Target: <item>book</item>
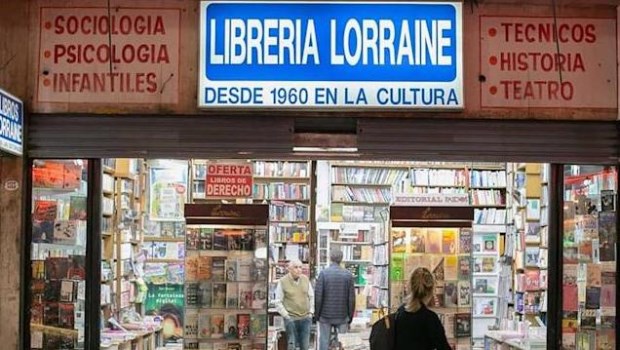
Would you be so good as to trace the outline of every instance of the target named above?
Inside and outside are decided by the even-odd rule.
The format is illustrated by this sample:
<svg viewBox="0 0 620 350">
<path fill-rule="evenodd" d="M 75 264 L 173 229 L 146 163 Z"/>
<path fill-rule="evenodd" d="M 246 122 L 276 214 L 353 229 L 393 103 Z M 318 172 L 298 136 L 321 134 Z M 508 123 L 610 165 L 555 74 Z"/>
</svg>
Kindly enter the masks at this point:
<svg viewBox="0 0 620 350">
<path fill-rule="evenodd" d="M 458 257 L 454 255 L 447 255 L 444 259 L 444 279 L 447 280 L 454 280 L 458 279 Z"/>
<path fill-rule="evenodd" d="M 212 275 L 213 261 L 210 256 L 203 255 L 199 255 L 198 260 L 196 274 L 196 280 L 201 281 L 207 281 L 212 279 Z M 218 263 L 219 265 L 219 260 Z"/>
<path fill-rule="evenodd" d="M 616 305 L 615 299 L 616 295 L 616 281 L 615 283 L 616 276 L 616 272 L 602 272 L 601 278 L 602 282 L 601 291 L 601 307 L 615 307 Z"/>
<path fill-rule="evenodd" d="M 229 308 L 237 309 L 239 306 L 239 291 L 238 284 L 236 283 L 228 283 L 227 285 L 226 296 L 226 307 Z"/>
<path fill-rule="evenodd" d="M 226 291 L 227 287 L 226 283 L 213 283 L 212 299 L 212 303 L 211 307 L 214 308 L 226 308 Z"/>
<path fill-rule="evenodd" d="M 601 190 L 601 211 L 604 212 L 614 212 L 615 210 L 615 194 L 613 190 Z"/>
<path fill-rule="evenodd" d="M 211 334 L 210 338 L 219 339 L 224 338 L 225 330 L 225 316 L 222 314 L 214 314 L 210 316 Z"/>
<path fill-rule="evenodd" d="M 87 197 L 83 196 L 70 196 L 70 209 L 69 220 L 86 220 L 87 212 Z"/>
<path fill-rule="evenodd" d="M 266 281 L 268 277 L 268 272 L 269 266 L 266 259 L 256 258 L 255 257 L 252 261 L 251 275 L 253 276 L 253 280 L 258 281 Z"/>
<path fill-rule="evenodd" d="M 442 229 L 442 253 L 447 254 L 455 254 L 457 251 L 457 245 L 456 241 L 457 233 L 457 229 Z"/>
<path fill-rule="evenodd" d="M 199 248 L 200 236 L 200 228 L 194 227 L 189 227 L 188 225 L 185 237 L 186 245 L 186 250 L 198 250 Z M 185 254 L 189 256 L 189 252 Z"/>
<path fill-rule="evenodd" d="M 465 280 L 463 281 L 458 281 L 457 288 L 458 286 L 458 300 L 457 302 L 458 306 L 468 307 L 471 306 L 471 284 L 469 280 Z"/>
<path fill-rule="evenodd" d="M 75 290 L 76 286 L 74 282 L 69 280 L 62 280 L 61 283 L 59 300 L 63 302 L 71 302 L 75 301 Z"/>
<path fill-rule="evenodd" d="M 255 283 L 252 289 L 252 308 L 255 309 L 263 309 L 266 307 L 267 301 L 267 292 L 266 287 L 264 283 Z"/>
<path fill-rule="evenodd" d="M 199 331 L 198 333 L 199 327 L 199 313 L 195 310 L 186 310 L 185 316 L 184 329 L 184 338 L 194 339 L 198 337 Z"/>
<path fill-rule="evenodd" d="M 224 230 L 219 229 L 215 229 L 212 234 L 212 242 L 213 250 L 228 250 L 228 239 L 225 235 L 225 234 Z"/>
<path fill-rule="evenodd" d="M 68 278 L 68 272 L 70 265 L 70 261 L 68 258 L 60 257 L 48 257 L 45 261 L 45 272 L 47 280 L 58 280 Z"/>
<path fill-rule="evenodd" d="M 458 259 L 458 263 L 459 267 L 458 272 L 458 279 L 461 280 L 468 280 L 471 276 L 471 259 L 467 256 L 459 256 Z"/>
<path fill-rule="evenodd" d="M 214 245 L 213 238 L 214 229 L 212 228 L 200 228 L 199 245 L 199 249 L 202 250 L 210 250 L 214 249 Z M 215 249 L 218 250 L 224 250 L 222 249 Z"/>
<path fill-rule="evenodd" d="M 564 284 L 562 288 L 563 303 L 562 308 L 565 311 L 578 311 L 578 289 L 576 284 Z"/>
<path fill-rule="evenodd" d="M 427 229 L 427 243 L 425 249 L 427 253 L 441 253 L 442 251 L 443 238 L 443 234 L 441 229 Z"/>
<path fill-rule="evenodd" d="M 400 229 L 393 229 L 392 232 L 392 252 L 395 253 L 404 253 L 406 252 L 407 240 L 407 234 L 406 230 Z"/>
<path fill-rule="evenodd" d="M 251 319 L 250 314 L 238 314 L 237 316 L 237 320 L 238 338 L 241 339 L 245 339 L 249 337 L 250 337 L 250 329 Z"/>
<path fill-rule="evenodd" d="M 238 332 L 237 327 L 238 323 L 236 314 L 226 314 L 225 317 L 224 332 L 225 330 L 224 337 L 226 339 L 237 339 L 238 337 Z"/>
<path fill-rule="evenodd" d="M 202 308 L 211 308 L 212 306 L 212 287 L 211 283 L 206 282 L 202 282 L 200 283 L 198 289 L 199 287 L 198 293 L 199 291 L 200 295 L 199 299 L 201 304 L 200 304 Z"/>
<path fill-rule="evenodd" d="M 599 253 L 600 261 L 616 261 L 616 255 L 615 248 L 616 242 L 616 216 L 615 212 L 600 212 L 598 217 L 599 237 Z"/>
<path fill-rule="evenodd" d="M 267 332 L 267 315 L 263 314 L 251 314 L 250 319 L 250 334 L 254 337 L 262 337 L 266 336 Z"/>
<path fill-rule="evenodd" d="M 224 282 L 225 280 L 225 274 L 226 258 L 224 257 L 212 257 L 211 260 L 211 280 L 217 282 Z"/>
<path fill-rule="evenodd" d="M 444 286 L 444 306 L 447 307 L 456 307 L 458 304 L 458 292 L 457 281 L 445 281 Z"/>
<path fill-rule="evenodd" d="M 586 285 L 589 287 L 601 287 L 602 283 L 602 279 L 601 264 L 590 263 L 586 265 L 586 272 L 587 270 L 586 279 Z"/>
<path fill-rule="evenodd" d="M 238 259 L 237 270 L 237 280 L 241 282 L 247 282 L 252 280 L 252 271 L 254 267 L 254 263 L 252 259 L 240 259 L 239 261 Z"/>
<path fill-rule="evenodd" d="M 599 287 L 586 287 L 586 301 L 585 305 L 586 309 L 596 309 L 600 308 L 600 304 L 601 288 Z"/>
<path fill-rule="evenodd" d="M 467 313 L 456 313 L 455 316 L 455 338 L 467 337 L 471 337 L 472 326 L 471 321 L 472 323 L 471 314 Z"/>
<path fill-rule="evenodd" d="M 459 254 L 467 254 L 471 253 L 472 237 L 472 229 L 468 228 L 461 228 L 459 232 Z"/>
<path fill-rule="evenodd" d="M 252 288 L 253 290 L 253 284 L 251 283 L 239 283 L 238 287 L 239 291 L 239 308 L 242 309 L 247 309 L 252 308 L 253 293 Z"/>
<path fill-rule="evenodd" d="M 59 326 L 59 302 L 45 302 L 43 309 L 44 313 L 43 324 L 56 327 Z"/>
<path fill-rule="evenodd" d="M 188 250 L 186 253 L 185 264 L 185 281 L 198 281 L 198 273 L 200 261 L 200 257 L 198 252 Z"/>
<path fill-rule="evenodd" d="M 186 306 L 191 307 L 196 307 L 202 305 L 201 297 L 200 288 L 199 290 L 200 283 L 190 282 L 185 284 L 185 302 Z"/>
<path fill-rule="evenodd" d="M 424 253 L 426 245 L 425 240 L 426 242 L 426 231 L 421 228 L 412 228 L 410 232 L 410 238 L 409 242 L 410 246 L 410 253 Z"/>
<path fill-rule="evenodd" d="M 74 303 L 58 303 L 59 319 L 59 327 L 63 328 L 72 329 L 74 328 Z"/>
<path fill-rule="evenodd" d="M 238 260 L 228 259 L 225 262 L 225 275 L 226 281 L 233 282 L 238 280 L 237 274 L 238 266 Z"/>
</svg>

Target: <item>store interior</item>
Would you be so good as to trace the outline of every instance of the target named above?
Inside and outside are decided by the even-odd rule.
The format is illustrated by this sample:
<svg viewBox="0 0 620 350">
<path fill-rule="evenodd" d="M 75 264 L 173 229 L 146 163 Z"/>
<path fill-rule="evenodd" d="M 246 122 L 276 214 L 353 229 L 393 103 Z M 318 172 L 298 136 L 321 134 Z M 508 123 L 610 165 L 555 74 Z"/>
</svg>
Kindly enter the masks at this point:
<svg viewBox="0 0 620 350">
<path fill-rule="evenodd" d="M 29 296 L 30 349 L 84 349 L 87 308 L 99 314 L 100 348 L 113 350 L 178 349 L 232 350 L 287 349 L 283 321 L 272 306 L 277 280 L 287 273 L 287 262 L 299 260 L 312 283 L 329 262 L 329 251 L 338 247 L 344 255 L 342 266 L 355 276 L 356 311 L 348 333 L 339 334 L 345 350 L 367 350 L 370 327 L 387 311 L 398 309 L 408 292 L 406 282 L 415 267 L 427 267 L 436 279 L 436 290 L 429 307 L 439 315 L 453 349 L 546 349 L 549 321 L 562 325 L 558 333 L 563 349 L 615 349 L 616 329 L 617 234 L 616 229 L 617 168 L 612 166 L 562 165 L 557 177 L 561 184 L 553 183 L 550 164 L 526 163 L 376 161 L 336 161 L 103 159 L 99 176 L 93 177 L 87 160 L 32 160 L 31 223 L 29 230 L 31 269 Z M 471 214 L 457 224 L 434 217 L 397 217 L 394 207 L 429 206 L 446 198 L 467 198 L 456 206 Z M 100 303 L 96 311 L 87 301 L 86 285 L 91 276 L 85 267 L 87 245 L 96 239 L 100 248 Z M 98 196 L 89 199 L 89 179 L 101 178 Z M 549 294 L 549 276 L 559 273 L 557 295 Z M 230 221 L 214 220 L 203 210 L 215 208 Z M 559 316 L 548 315 L 549 301 L 558 301 Z M 232 208 L 253 205 L 258 210 L 231 214 Z M 96 216 L 101 229 L 89 229 L 88 220 Z M 312 326 L 311 347 L 317 344 L 316 326 Z M 558 256 L 559 266 L 550 263 L 550 256 Z M 550 203 L 556 190 L 558 203 Z M 407 205 L 400 201 L 417 198 Z M 96 214 L 87 211 L 99 207 Z"/>
</svg>

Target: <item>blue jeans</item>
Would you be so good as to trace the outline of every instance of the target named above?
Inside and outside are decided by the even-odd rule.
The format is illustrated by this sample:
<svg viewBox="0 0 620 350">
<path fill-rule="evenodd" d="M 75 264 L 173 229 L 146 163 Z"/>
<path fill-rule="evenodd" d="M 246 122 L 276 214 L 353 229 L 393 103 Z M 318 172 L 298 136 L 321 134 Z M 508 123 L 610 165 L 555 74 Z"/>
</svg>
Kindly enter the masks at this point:
<svg viewBox="0 0 620 350">
<path fill-rule="evenodd" d="M 319 322 L 319 350 L 328 350 L 330 335 L 332 327 L 333 326 L 338 328 L 338 334 L 346 332 L 347 328 L 347 324 L 334 324 L 322 322 Z"/>
<path fill-rule="evenodd" d="M 284 320 L 286 329 L 288 350 L 296 350 L 297 346 L 301 350 L 308 350 L 309 348 L 310 329 L 312 321 L 310 317 L 305 318 L 297 320 Z"/>
</svg>

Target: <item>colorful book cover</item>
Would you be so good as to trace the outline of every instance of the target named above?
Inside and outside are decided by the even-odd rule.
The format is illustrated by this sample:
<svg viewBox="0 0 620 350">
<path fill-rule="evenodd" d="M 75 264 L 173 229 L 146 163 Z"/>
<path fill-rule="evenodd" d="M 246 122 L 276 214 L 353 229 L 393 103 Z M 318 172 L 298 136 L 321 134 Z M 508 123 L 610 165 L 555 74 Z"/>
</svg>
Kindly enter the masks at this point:
<svg viewBox="0 0 620 350">
<path fill-rule="evenodd" d="M 404 253 L 406 252 L 407 242 L 407 234 L 406 230 L 402 229 L 393 229 L 392 232 L 392 252 L 395 253 Z"/>
<path fill-rule="evenodd" d="M 601 190 L 601 211 L 604 212 L 614 212 L 615 210 L 615 194 L 613 190 Z"/>
<path fill-rule="evenodd" d="M 30 323 L 33 324 L 43 324 L 44 320 L 44 307 L 43 303 L 39 302 L 33 302 L 31 306 L 30 313 Z"/>
<path fill-rule="evenodd" d="M 83 196 L 70 196 L 70 209 L 69 220 L 86 220 L 86 216 L 87 214 L 86 210 L 87 204 L 87 197 Z"/>
<path fill-rule="evenodd" d="M 238 260 L 234 259 L 227 259 L 225 262 L 225 275 L 226 281 L 231 282 L 237 281 L 238 279 L 237 274 L 238 276 Z"/>
<path fill-rule="evenodd" d="M 200 255 L 198 259 L 197 273 L 196 278 L 199 281 L 207 281 L 212 279 L 212 275 L 213 261 L 212 257 L 204 255 Z"/>
<path fill-rule="evenodd" d="M 472 323 L 471 314 L 467 313 L 456 313 L 455 316 L 455 337 L 458 338 L 467 337 L 471 337 L 472 327 Z"/>
<path fill-rule="evenodd" d="M 484 235 L 482 238 L 483 242 L 482 251 L 490 253 L 491 252 L 497 252 L 497 236 L 493 234 L 491 235 Z"/>
<path fill-rule="evenodd" d="M 199 313 L 195 310 L 186 310 L 185 314 L 184 331 L 184 338 L 194 339 L 198 337 L 199 321 Z"/>
<path fill-rule="evenodd" d="M 252 308 L 253 293 L 252 289 L 254 284 L 250 283 L 239 283 L 238 287 L 239 291 L 239 308 L 242 309 L 247 309 Z"/>
<path fill-rule="evenodd" d="M 201 228 L 200 230 L 199 243 L 199 249 L 202 250 L 210 250 L 214 249 L 214 241 L 213 243 L 214 237 L 213 239 L 214 229 L 212 228 Z M 222 249 L 217 249 L 220 250 Z"/>
<path fill-rule="evenodd" d="M 616 308 L 614 307 L 601 307 L 601 328 L 610 329 L 615 329 L 616 327 Z"/>
<path fill-rule="evenodd" d="M 596 334 L 596 350 L 616 350 L 615 331 L 608 329 L 604 329 L 602 330 L 598 330 Z"/>
<path fill-rule="evenodd" d="M 211 333 L 210 337 L 215 339 L 219 339 L 224 338 L 225 330 L 225 316 L 222 314 L 215 314 L 210 316 L 210 327 Z"/>
<path fill-rule="evenodd" d="M 457 301 L 458 306 L 468 307 L 471 306 L 471 284 L 469 280 L 465 280 L 467 281 L 458 281 L 458 303 Z"/>
<path fill-rule="evenodd" d="M 217 229 L 213 231 L 212 241 L 213 249 L 214 250 L 219 250 L 221 251 L 228 250 L 228 239 L 225 234 L 224 230 Z"/>
<path fill-rule="evenodd" d="M 238 314 L 237 317 L 238 339 L 245 339 L 250 337 L 250 329 L 251 319 L 250 314 Z"/>
<path fill-rule="evenodd" d="M 267 299 L 267 292 L 265 283 L 262 283 L 258 282 L 260 283 L 255 283 L 252 290 L 253 295 L 252 296 L 252 308 L 255 309 L 263 309 L 266 307 Z"/>
<path fill-rule="evenodd" d="M 200 301 L 201 296 L 199 288 L 199 283 L 191 282 L 185 284 L 185 300 L 186 306 L 191 307 L 196 307 L 201 305 L 201 299 Z"/>
<path fill-rule="evenodd" d="M 472 237 L 472 230 L 469 228 L 461 228 L 459 234 L 459 253 L 462 254 L 467 254 L 471 253 Z"/>
<path fill-rule="evenodd" d="M 237 280 L 241 282 L 245 282 L 250 281 L 252 280 L 253 260 L 249 259 L 240 259 L 242 260 L 238 260 L 237 269 Z"/>
<path fill-rule="evenodd" d="M 390 279 L 394 281 L 401 281 L 405 280 L 404 271 L 404 258 L 403 254 L 393 254 L 391 258 L 391 263 L 389 267 L 390 269 Z"/>
<path fill-rule="evenodd" d="M 447 307 L 456 307 L 458 304 L 458 290 L 457 281 L 445 281 L 444 286 L 444 306 Z"/>
<path fill-rule="evenodd" d="M 226 283 L 213 283 L 212 299 L 212 303 L 211 307 L 214 308 L 226 308 L 226 293 L 227 287 Z"/>
<path fill-rule="evenodd" d="M 202 309 L 203 308 L 211 308 L 212 306 L 212 296 L 213 288 L 211 284 L 212 283 L 204 282 L 200 282 L 199 285 L 200 301 Z"/>
<path fill-rule="evenodd" d="M 198 273 L 200 261 L 200 257 L 198 252 L 192 251 L 187 251 L 185 261 L 185 281 L 191 282 L 192 281 L 198 281 Z"/>
<path fill-rule="evenodd" d="M 225 274 L 226 258 L 224 257 L 212 257 L 211 260 L 212 264 L 211 269 L 211 280 L 217 282 L 221 282 L 225 281 Z"/>
<path fill-rule="evenodd" d="M 35 200 L 34 203 L 32 226 L 32 239 L 33 243 L 51 243 L 53 238 L 54 226 L 54 222 L 57 216 L 57 202 L 53 200 Z"/>
<path fill-rule="evenodd" d="M 456 241 L 457 233 L 457 229 L 442 229 L 442 253 L 447 254 L 455 254 L 457 251 L 457 245 Z"/>
<path fill-rule="evenodd" d="M 600 308 L 601 287 L 586 287 L 586 309 L 596 309 Z"/>
<path fill-rule="evenodd" d="M 427 229 L 427 236 L 426 253 L 442 253 L 442 243 L 443 235 L 441 229 Z"/>
<path fill-rule="evenodd" d="M 78 220 L 57 220 L 54 222 L 53 237 L 53 244 L 70 245 L 75 245 L 76 243 L 78 232 Z"/>
<path fill-rule="evenodd" d="M 593 251 L 592 240 L 583 240 L 579 243 L 578 250 L 578 261 L 582 263 L 589 263 L 593 261 Z"/>
<path fill-rule="evenodd" d="M 424 253 L 426 245 L 426 230 L 421 228 L 412 228 L 410 232 L 410 253 Z"/>
<path fill-rule="evenodd" d="M 267 315 L 263 314 L 251 314 L 250 319 L 251 317 L 250 330 L 250 334 L 254 337 L 264 337 L 267 333 Z"/>
<path fill-rule="evenodd" d="M 434 276 L 437 283 L 440 284 L 445 280 L 444 263 L 444 257 L 442 256 L 432 256 L 430 261 L 431 267 L 430 271 L 432 272 Z"/>
<path fill-rule="evenodd" d="M 48 257 L 45 261 L 45 271 L 47 280 L 57 280 L 64 279 L 68 277 L 68 272 L 70 265 L 70 261 L 68 258 L 60 257 Z"/>
<path fill-rule="evenodd" d="M 565 246 L 563 250 L 563 263 L 566 264 L 577 264 L 579 255 L 578 252 L 578 247 L 574 246 Z"/>
<path fill-rule="evenodd" d="M 563 304 L 562 309 L 565 311 L 578 311 L 578 289 L 576 284 L 564 284 L 562 288 L 562 296 Z"/>
<path fill-rule="evenodd" d="M 238 284 L 236 283 L 229 283 L 227 284 L 226 299 L 226 307 L 229 308 L 237 309 L 239 306 L 239 291 Z"/>
<path fill-rule="evenodd" d="M 615 297 L 616 299 L 616 281 L 615 283 L 616 276 L 616 272 L 602 272 L 601 278 L 602 282 L 601 291 L 601 307 L 616 307 Z"/>
<path fill-rule="evenodd" d="M 75 322 L 74 318 L 75 316 L 75 308 L 73 303 L 58 303 L 58 310 L 59 314 L 58 319 L 59 320 L 58 325 L 59 327 L 69 329 L 73 329 Z"/>
<path fill-rule="evenodd" d="M 586 265 L 587 272 L 586 277 L 586 285 L 589 287 L 601 287 L 602 283 L 602 275 L 601 266 L 602 265 L 598 264 L 591 263 Z"/>
<path fill-rule="evenodd" d="M 536 291 L 540 289 L 540 271 L 538 270 L 526 270 L 525 273 L 525 290 L 528 291 Z"/>
<path fill-rule="evenodd" d="M 198 250 L 199 248 L 200 234 L 200 228 L 196 227 L 189 227 L 188 225 L 186 233 L 186 249 L 189 250 Z M 189 255 L 189 253 L 186 254 Z"/>
<path fill-rule="evenodd" d="M 227 339 L 236 339 L 238 338 L 237 321 L 237 315 L 235 314 L 227 314 L 226 316 L 225 314 L 224 334 L 224 338 Z"/>
<path fill-rule="evenodd" d="M 458 268 L 459 270 L 458 261 L 458 257 L 455 255 L 447 255 L 449 256 L 445 256 L 444 263 L 444 279 L 447 280 L 454 280 L 458 279 Z"/>
<path fill-rule="evenodd" d="M 458 272 L 458 279 L 461 280 L 468 280 L 471 276 L 471 259 L 467 256 L 459 256 L 458 259 L 458 263 L 459 267 Z"/>
<path fill-rule="evenodd" d="M 596 327 L 596 322 L 597 310 L 590 309 L 586 309 L 581 312 L 581 320 L 580 325 L 582 328 L 591 329 L 595 329 Z"/>
<path fill-rule="evenodd" d="M 599 241 L 600 261 L 616 261 L 615 247 L 617 238 L 616 235 L 616 216 L 615 212 L 599 212 Z"/>
</svg>

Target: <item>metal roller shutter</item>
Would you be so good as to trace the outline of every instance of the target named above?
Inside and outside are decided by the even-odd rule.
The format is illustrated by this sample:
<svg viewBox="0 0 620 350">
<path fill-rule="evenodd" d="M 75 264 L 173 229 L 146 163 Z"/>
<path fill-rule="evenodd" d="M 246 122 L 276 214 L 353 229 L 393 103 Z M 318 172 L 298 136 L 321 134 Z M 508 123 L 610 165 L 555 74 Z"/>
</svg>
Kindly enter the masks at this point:
<svg viewBox="0 0 620 350">
<path fill-rule="evenodd" d="M 292 147 L 293 123 L 291 119 L 272 117 L 251 118 L 239 116 L 215 117 L 201 115 L 193 116 L 163 116 L 41 115 L 31 115 L 28 127 L 29 157 L 66 158 L 91 157 L 95 158 L 116 157 L 171 158 L 188 158 L 193 157 L 216 158 L 271 158 L 290 154 Z"/>
<path fill-rule="evenodd" d="M 610 164 L 618 162 L 619 141 L 618 123 L 614 122 L 595 122 L 508 120 L 386 119 L 368 119 L 358 119 L 358 148 L 365 158 L 464 161 L 502 161 Z"/>
</svg>

